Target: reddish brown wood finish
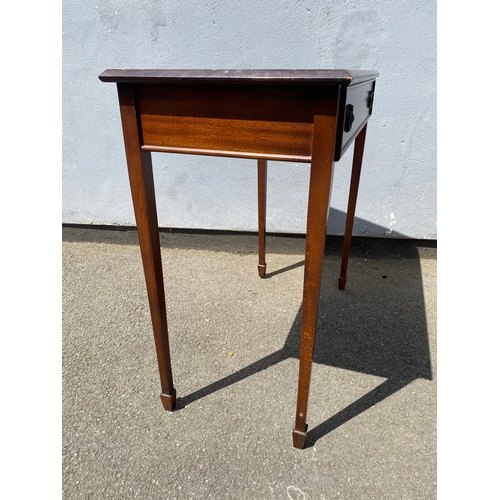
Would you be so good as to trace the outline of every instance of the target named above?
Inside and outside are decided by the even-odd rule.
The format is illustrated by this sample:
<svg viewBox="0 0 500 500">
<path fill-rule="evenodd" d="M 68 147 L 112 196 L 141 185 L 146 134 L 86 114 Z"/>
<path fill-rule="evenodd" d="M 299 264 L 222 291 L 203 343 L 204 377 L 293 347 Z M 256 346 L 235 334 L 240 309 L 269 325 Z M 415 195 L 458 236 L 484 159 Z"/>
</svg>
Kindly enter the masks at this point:
<svg viewBox="0 0 500 500">
<path fill-rule="evenodd" d="M 287 86 L 259 87 L 240 85 L 235 87 L 220 85 L 144 85 L 138 86 L 138 107 L 141 121 L 142 143 L 146 149 L 158 150 L 175 148 L 178 152 L 186 150 L 199 153 L 216 151 L 227 154 L 238 152 L 252 158 L 255 153 L 277 159 L 298 159 L 305 162 L 311 155 L 311 144 L 313 120 L 312 97 L 316 89 L 309 87 L 298 88 Z"/>
<path fill-rule="evenodd" d="M 154 334 L 162 391 L 160 396 L 165 409 L 172 411 L 176 403 L 176 393 L 173 384 L 169 346 L 162 266 L 161 259 L 153 176 L 150 152 L 141 152 L 139 138 L 139 134 L 133 85 L 125 83 L 118 83 L 118 91 L 122 124 L 130 184 L 139 239 L 145 276 Z"/>
<path fill-rule="evenodd" d="M 365 142 L 367 125 L 366 123 L 355 140 L 350 188 L 344 237 L 340 276 L 338 283 L 339 290 L 344 290 L 346 285 L 346 278 L 352 235 L 357 197 Z"/>
<path fill-rule="evenodd" d="M 305 84 L 319 86 L 324 85 L 347 86 L 374 79 L 378 76 L 378 72 L 362 70 L 328 69 L 313 70 L 309 69 L 295 69 L 291 70 L 283 69 L 232 69 L 228 70 L 212 69 L 106 69 L 99 77 L 101 81 L 108 82 L 147 83 L 161 84 L 182 82 L 191 84 L 222 83 L 228 82 L 232 85 L 237 85 L 247 83 L 254 85 L 266 85 L 283 84 L 300 85 Z"/>
<path fill-rule="evenodd" d="M 152 319 L 162 390 L 161 397 L 164 407 L 169 410 L 174 409 L 176 394 L 173 385 L 168 340 L 167 321 L 151 159 L 151 151 L 216 155 L 255 158 L 258 163 L 259 275 L 265 277 L 266 188 L 267 160 L 311 161 L 306 243 L 302 322 L 296 416 L 292 442 L 296 448 L 304 448 L 307 432 L 306 420 L 320 290 L 321 277 L 334 159 L 339 159 L 347 146 L 356 136 L 355 149 L 340 280 L 345 280 L 366 130 L 366 122 L 371 112 L 371 90 L 378 73 L 340 70 L 258 70 L 254 71 L 162 70 L 106 70 L 99 79 L 117 82 L 128 169 Z M 353 132 L 344 130 L 345 107 L 351 97 L 358 110 L 358 121 Z"/>
<path fill-rule="evenodd" d="M 304 447 L 307 429 L 306 421 L 308 401 L 319 299 L 323 258 L 331 188 L 338 94 L 332 95 L 331 99 L 318 102 L 316 108 L 314 123 L 312 160 L 311 165 L 306 237 L 304 284 L 298 388 L 295 427 L 292 435 L 294 446 L 298 448 Z"/>
<path fill-rule="evenodd" d="M 265 253 L 266 231 L 266 215 L 267 193 L 267 161 L 259 158 L 258 163 L 258 238 L 259 254 L 258 273 L 261 278 L 265 278 L 266 268 Z"/>
</svg>

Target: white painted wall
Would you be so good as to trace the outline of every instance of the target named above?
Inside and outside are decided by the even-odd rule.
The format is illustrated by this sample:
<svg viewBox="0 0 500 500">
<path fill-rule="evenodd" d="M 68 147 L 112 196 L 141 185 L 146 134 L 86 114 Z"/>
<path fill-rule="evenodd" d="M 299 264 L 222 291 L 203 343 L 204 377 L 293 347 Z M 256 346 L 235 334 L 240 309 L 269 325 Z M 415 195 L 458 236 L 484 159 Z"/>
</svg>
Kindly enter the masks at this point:
<svg viewBox="0 0 500 500">
<path fill-rule="evenodd" d="M 265 68 L 304 69 L 321 68 L 374 69 L 379 71 L 373 114 L 369 124 L 354 231 L 355 235 L 437 239 L 436 215 L 436 0 L 138 0 L 63 0 L 63 219 L 64 223 L 135 225 L 129 189 L 115 84 L 99 82 L 98 75 L 107 68 L 179 68 L 224 69 Z M 153 154 L 159 223 L 163 227 L 239 230 L 257 230 L 256 162 L 249 160 L 179 155 Z M 270 162 L 268 177 L 268 230 L 275 232 L 305 232 L 309 166 L 305 164 Z M 353 147 L 335 167 L 329 234 L 343 233 Z"/>
</svg>

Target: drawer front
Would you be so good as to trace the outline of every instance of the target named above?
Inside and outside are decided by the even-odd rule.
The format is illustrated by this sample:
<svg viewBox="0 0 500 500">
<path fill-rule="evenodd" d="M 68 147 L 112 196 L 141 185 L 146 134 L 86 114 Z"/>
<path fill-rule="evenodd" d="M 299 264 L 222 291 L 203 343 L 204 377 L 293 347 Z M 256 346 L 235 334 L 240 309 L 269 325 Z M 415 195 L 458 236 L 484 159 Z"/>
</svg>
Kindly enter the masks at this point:
<svg viewBox="0 0 500 500">
<path fill-rule="evenodd" d="M 340 100 L 337 135 L 335 149 L 334 162 L 340 159 L 366 123 L 372 112 L 372 108 L 375 85 L 375 81 L 364 82 L 364 83 L 343 88 Z"/>
</svg>

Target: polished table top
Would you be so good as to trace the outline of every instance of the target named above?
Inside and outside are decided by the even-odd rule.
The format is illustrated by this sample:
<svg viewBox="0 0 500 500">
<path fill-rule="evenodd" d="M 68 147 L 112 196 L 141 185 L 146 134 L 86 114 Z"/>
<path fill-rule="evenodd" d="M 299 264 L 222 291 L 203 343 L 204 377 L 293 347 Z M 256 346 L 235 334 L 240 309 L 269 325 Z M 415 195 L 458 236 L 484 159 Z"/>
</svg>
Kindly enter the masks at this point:
<svg viewBox="0 0 500 500">
<path fill-rule="evenodd" d="M 180 81 L 193 83 L 198 82 L 225 83 L 223 82 L 240 83 L 292 84 L 339 85 L 352 85 L 374 79 L 380 74 L 374 71 L 336 69 L 291 69 L 287 70 L 265 69 L 231 69 L 227 70 L 169 69 L 108 69 L 98 76 L 102 82 L 157 83 L 174 83 Z"/>
</svg>

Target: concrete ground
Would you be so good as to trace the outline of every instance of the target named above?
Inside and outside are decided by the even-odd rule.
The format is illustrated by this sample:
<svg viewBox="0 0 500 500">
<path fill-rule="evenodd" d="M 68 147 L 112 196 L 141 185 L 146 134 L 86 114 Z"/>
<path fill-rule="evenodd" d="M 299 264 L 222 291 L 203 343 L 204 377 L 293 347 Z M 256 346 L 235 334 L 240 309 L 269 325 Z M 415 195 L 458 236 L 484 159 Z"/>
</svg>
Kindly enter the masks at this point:
<svg viewBox="0 0 500 500">
<path fill-rule="evenodd" d="M 291 433 L 295 416 L 303 273 L 304 238 L 299 237 L 269 236 L 266 280 L 257 275 L 257 236 L 240 234 L 161 233 L 162 253 L 174 377 L 179 407 L 172 413 L 164 411 L 159 397 L 160 385 L 140 253 L 135 232 L 65 227 L 63 233 L 63 499 L 290 499 L 294 500 L 347 499 L 436 499 L 436 245 L 416 241 L 354 239 L 345 292 L 337 289 L 341 249 L 340 238 L 329 239 L 325 259 L 308 416 L 309 432 L 305 450 L 293 449 Z"/>
</svg>

